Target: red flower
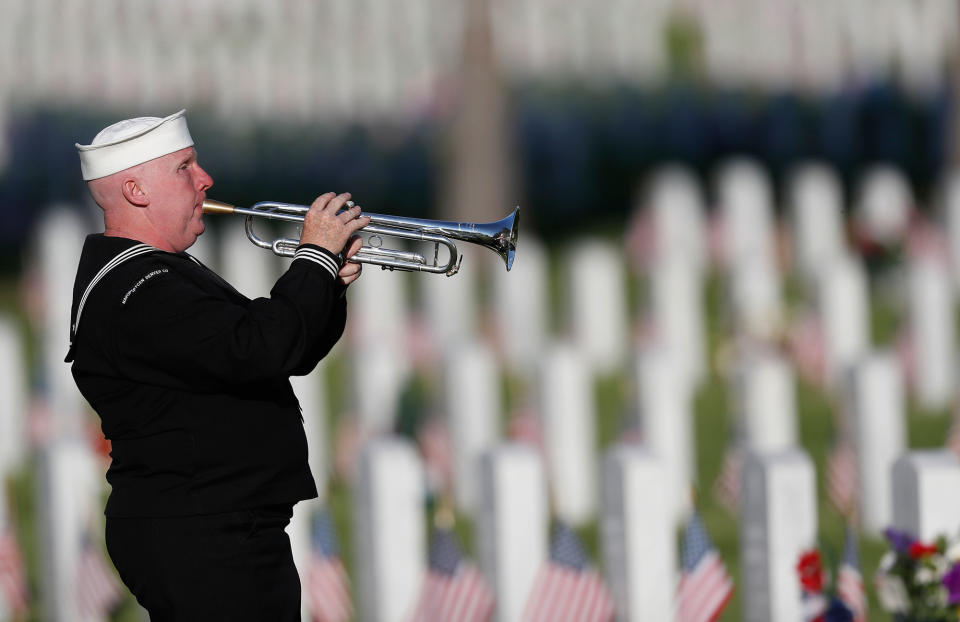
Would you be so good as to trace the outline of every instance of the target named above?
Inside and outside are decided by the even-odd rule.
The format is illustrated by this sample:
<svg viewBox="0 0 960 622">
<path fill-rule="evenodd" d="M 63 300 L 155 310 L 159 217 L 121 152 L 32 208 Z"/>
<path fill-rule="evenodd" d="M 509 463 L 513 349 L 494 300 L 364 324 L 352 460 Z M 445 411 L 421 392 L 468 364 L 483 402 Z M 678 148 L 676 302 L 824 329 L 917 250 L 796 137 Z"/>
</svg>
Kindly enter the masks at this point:
<svg viewBox="0 0 960 622">
<path fill-rule="evenodd" d="M 819 551 L 813 550 L 802 554 L 796 567 L 803 589 L 809 592 L 821 592 L 824 586 L 824 574 Z"/>
<path fill-rule="evenodd" d="M 917 559 L 937 553 L 937 547 L 934 545 L 927 545 L 918 541 L 911 544 L 908 553 L 911 558 Z"/>
</svg>

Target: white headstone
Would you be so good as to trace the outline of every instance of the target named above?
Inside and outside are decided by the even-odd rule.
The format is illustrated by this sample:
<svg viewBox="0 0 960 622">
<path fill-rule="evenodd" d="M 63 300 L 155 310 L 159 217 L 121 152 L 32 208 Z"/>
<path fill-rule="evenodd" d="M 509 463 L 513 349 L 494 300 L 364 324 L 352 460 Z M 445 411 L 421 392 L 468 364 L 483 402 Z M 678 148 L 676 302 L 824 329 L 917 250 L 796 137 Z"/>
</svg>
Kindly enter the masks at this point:
<svg viewBox="0 0 960 622">
<path fill-rule="evenodd" d="M 539 403 L 548 476 L 557 516 L 574 525 L 583 525 L 594 517 L 596 507 L 596 441 L 594 395 L 592 381 L 580 352 L 571 346 L 557 343 L 545 356 L 542 362 L 539 389 Z"/>
<path fill-rule="evenodd" d="M 590 370 L 603 374 L 611 372 L 623 363 L 628 352 L 629 338 L 627 315 L 625 261 L 621 252 L 610 244 L 599 240 L 587 240 L 576 246 L 568 255 L 568 302 L 569 320 L 574 342 L 585 357 Z"/>
<path fill-rule="evenodd" d="M 670 495 L 661 460 L 648 451 L 634 446 L 620 445 L 608 451 L 603 461 L 601 538 L 605 573 L 615 601 L 619 622 L 639 622 L 671 619 L 677 567 L 674 524 L 667 512 L 650 510 L 668 505 Z"/>
<path fill-rule="evenodd" d="M 890 353 L 875 353 L 864 358 L 851 370 L 849 396 L 853 417 L 853 429 L 859 479 L 859 513 L 863 530 L 879 537 L 884 529 L 891 524 L 892 512 L 891 481 L 893 464 L 906 447 L 906 429 L 904 415 L 904 393 L 902 376 L 896 357 Z"/>
<path fill-rule="evenodd" d="M 861 183 L 859 196 L 856 208 L 857 222 L 869 238 L 884 244 L 892 243 L 900 240 L 907 231 L 913 199 L 909 183 L 901 170 L 888 166 L 876 166 L 866 172 Z"/>
<path fill-rule="evenodd" d="M 955 347 L 956 330 L 953 291 L 946 267 L 933 257 L 921 257 L 911 261 L 909 268 L 908 285 L 909 289 L 908 302 L 911 332 L 914 351 L 915 369 L 914 380 L 917 397 L 923 407 L 933 409 L 946 408 L 953 396 L 957 377 Z"/>
<path fill-rule="evenodd" d="M 814 465 L 805 452 L 797 449 L 778 452 L 749 455 L 744 466 L 741 508 L 741 593 L 743 597 L 743 619 L 748 622 L 799 621 L 804 620 L 801 600 L 801 588 L 795 569 L 801 553 L 816 545 L 817 529 L 816 485 Z"/>
<path fill-rule="evenodd" d="M 700 274 L 690 260 L 677 257 L 672 260 L 656 263 L 650 275 L 650 302 L 656 342 L 671 350 L 676 358 L 681 370 L 687 381 L 697 384 L 703 379 L 706 371 L 706 346 L 703 292 Z"/>
<path fill-rule="evenodd" d="M 493 293 L 495 304 L 495 322 L 498 341 L 507 363 L 512 368 L 530 374 L 544 348 L 550 323 L 549 316 L 548 281 L 548 259 L 546 251 L 539 240 L 528 236 L 523 239 L 522 248 L 518 251 L 513 268 L 508 273 L 501 268 L 493 270 Z"/>
<path fill-rule="evenodd" d="M 756 351 L 746 355 L 737 374 L 735 392 L 745 446 L 752 451 L 776 451 L 794 447 L 797 443 L 796 397 L 794 376 L 789 363 L 774 353 L 765 351 Z"/>
<path fill-rule="evenodd" d="M 104 482 L 102 470 L 98 466 L 84 439 L 64 437 L 45 446 L 40 450 L 39 509 L 38 515 L 41 519 L 39 540 L 42 544 L 43 597 L 49 619 L 58 622 L 73 622 L 76 618 L 76 605 L 75 586 L 85 537 L 91 533 L 99 537 L 103 532 L 101 496 Z"/>
<path fill-rule="evenodd" d="M 692 400 L 690 387 L 671 351 L 664 349 L 650 349 L 638 353 L 636 364 L 637 408 L 640 418 L 644 443 L 662 462 L 670 517 L 678 524 L 691 510 L 691 488 L 695 475 Z"/>
<path fill-rule="evenodd" d="M 479 253 L 463 248 L 467 244 L 459 244 L 458 249 L 462 255 L 462 262 L 459 272 L 452 278 L 441 276 L 426 276 L 420 280 L 423 315 L 426 329 L 430 334 L 435 350 L 439 353 L 459 342 L 472 338 L 476 334 L 477 314 L 477 304 L 475 299 L 477 264 L 482 258 Z"/>
<path fill-rule="evenodd" d="M 835 386 L 849 369 L 870 347 L 870 326 L 869 291 L 866 273 L 859 259 L 847 254 L 824 265 L 820 283 L 818 304 L 823 330 L 823 343 L 827 386 Z"/>
<path fill-rule="evenodd" d="M 476 342 L 463 345 L 451 351 L 444 367 L 444 400 L 453 453 L 454 489 L 457 504 L 463 511 L 471 513 L 476 509 L 479 492 L 479 462 L 481 454 L 497 441 L 501 408 L 500 382 L 498 371 L 492 352 L 482 344 Z"/>
<path fill-rule="evenodd" d="M 756 162 L 748 160 L 733 160 L 722 167 L 718 174 L 718 198 L 723 220 L 727 261 L 728 266 L 732 268 L 748 263 L 759 263 L 775 265 L 773 230 L 772 192 L 767 174 Z"/>
<path fill-rule="evenodd" d="M 278 257 L 270 251 L 258 248 L 246 238 L 243 219 L 228 219 L 220 235 L 220 275 L 240 292 L 249 298 L 267 297 L 281 272 L 281 268 Z M 267 233 L 261 231 L 261 237 L 266 237 Z"/>
<path fill-rule="evenodd" d="M 376 434 L 389 432 L 393 427 L 399 408 L 399 400 L 408 372 L 403 363 L 403 352 L 388 343 L 379 348 L 372 344 L 366 347 L 355 346 L 351 351 L 351 392 L 354 408 L 357 415 L 363 432 Z"/>
<path fill-rule="evenodd" d="M 817 283 L 831 260 L 844 252 L 845 247 L 843 215 L 843 196 L 840 182 L 833 170 L 822 164 L 807 164 L 798 170 L 791 181 L 789 202 L 790 206 L 796 263 L 800 273 L 811 283 Z"/>
<path fill-rule="evenodd" d="M 783 323 L 783 310 L 780 277 L 776 265 L 771 261 L 759 260 L 753 261 L 744 261 L 732 267 L 731 281 L 732 301 L 737 331 L 747 337 L 768 340 L 775 339 L 780 334 Z"/>
<path fill-rule="evenodd" d="M 652 178 L 647 202 L 652 213 L 654 236 L 654 264 L 669 262 L 675 259 L 684 259 L 694 267 L 699 275 L 707 261 L 707 243 L 704 218 L 704 203 L 697 180 L 688 169 L 678 166 L 671 166 L 657 171 Z"/>
<path fill-rule="evenodd" d="M 19 328 L 13 319 L 0 314 L 0 484 L 5 481 L 5 477 L 22 466 L 29 446 L 27 423 L 29 398 L 28 397 L 28 378 L 25 355 Z"/>
<path fill-rule="evenodd" d="M 548 555 L 548 531 L 549 515 L 544 476 L 540 458 L 535 450 L 520 444 L 499 445 L 481 458 L 481 509 L 477 525 L 478 557 L 482 572 L 496 594 L 496 622 L 520 622 L 538 571 Z"/>
<path fill-rule="evenodd" d="M 405 348 L 409 327 L 409 313 L 406 288 L 410 283 L 408 274 L 383 270 L 376 266 L 366 265 L 360 278 L 349 287 L 347 295 L 350 308 L 348 315 L 348 331 L 351 344 L 355 346 L 378 348 L 385 347 L 396 348 L 390 352 L 401 351 Z"/>
<path fill-rule="evenodd" d="M 407 442 L 393 437 L 372 440 L 362 451 L 359 464 L 359 477 L 354 496 L 354 540 L 358 583 L 356 597 L 361 620 L 365 622 L 402 622 L 411 614 L 426 571 L 426 546 L 424 505 L 425 493 L 423 467 L 415 449 Z"/>
<path fill-rule="evenodd" d="M 952 452 L 945 450 L 914 450 L 903 455 L 895 462 L 892 470 L 893 492 L 893 507 L 892 526 L 896 529 L 907 532 L 920 539 L 929 542 L 941 535 L 956 538 L 960 529 L 960 495 L 955 494 L 960 488 L 960 465 Z"/>
<path fill-rule="evenodd" d="M 77 433 L 82 429 L 85 403 L 77 388 L 68 365 L 64 363 L 69 341 L 73 285 L 84 239 L 89 231 L 75 211 L 65 206 L 53 206 L 38 227 L 38 256 L 39 274 L 45 307 L 38 337 L 42 353 L 43 371 L 55 433 Z"/>
</svg>

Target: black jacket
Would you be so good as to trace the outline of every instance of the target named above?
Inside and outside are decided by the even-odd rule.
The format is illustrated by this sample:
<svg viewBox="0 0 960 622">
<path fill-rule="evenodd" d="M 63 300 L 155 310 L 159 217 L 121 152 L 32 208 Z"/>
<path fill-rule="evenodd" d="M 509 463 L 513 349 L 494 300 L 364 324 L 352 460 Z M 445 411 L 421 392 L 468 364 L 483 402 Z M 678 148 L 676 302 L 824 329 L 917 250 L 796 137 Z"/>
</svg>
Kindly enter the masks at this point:
<svg viewBox="0 0 960 622">
<path fill-rule="evenodd" d="M 139 244 L 133 240 L 94 234 L 86 239 L 75 280 L 72 324 L 78 325 L 67 360 L 79 389 L 101 418 L 103 432 L 110 441 L 112 462 L 106 477 L 113 488 L 105 509 L 108 516 L 178 516 L 229 511 L 311 498 L 318 494 L 307 461 L 307 446 L 298 404 L 288 376 L 308 374 L 341 336 L 346 318 L 345 288 L 336 278 L 336 261 L 328 251 L 305 244 L 267 298 L 249 299 L 186 253 L 149 252 L 116 266 L 91 290 L 77 323 L 77 309 L 90 280 L 116 255 Z"/>
</svg>

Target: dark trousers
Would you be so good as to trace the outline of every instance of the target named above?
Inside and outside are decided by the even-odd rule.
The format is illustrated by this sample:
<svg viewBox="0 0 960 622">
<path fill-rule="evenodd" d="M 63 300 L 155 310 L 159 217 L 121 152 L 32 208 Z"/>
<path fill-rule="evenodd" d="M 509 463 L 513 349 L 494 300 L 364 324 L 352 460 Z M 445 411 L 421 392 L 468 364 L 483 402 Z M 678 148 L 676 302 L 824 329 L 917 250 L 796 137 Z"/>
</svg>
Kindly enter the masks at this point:
<svg viewBox="0 0 960 622">
<path fill-rule="evenodd" d="M 300 621 L 300 584 L 288 537 L 284 530 L 293 512 L 289 505 L 211 515 L 165 518 L 108 518 L 106 522 L 106 543 L 109 554 L 123 581 L 150 615 L 151 622 L 184 621 Z"/>
</svg>

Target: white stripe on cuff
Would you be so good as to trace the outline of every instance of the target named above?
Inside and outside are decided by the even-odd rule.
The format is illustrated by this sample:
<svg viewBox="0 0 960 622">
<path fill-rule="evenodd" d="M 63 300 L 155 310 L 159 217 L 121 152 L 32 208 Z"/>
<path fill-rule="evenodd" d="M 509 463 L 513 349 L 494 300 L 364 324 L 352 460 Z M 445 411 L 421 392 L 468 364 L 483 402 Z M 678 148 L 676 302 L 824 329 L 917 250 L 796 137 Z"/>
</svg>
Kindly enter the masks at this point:
<svg viewBox="0 0 960 622">
<path fill-rule="evenodd" d="M 336 278 L 339 270 L 337 263 L 329 256 L 315 249 L 303 247 L 299 249 L 295 252 L 294 259 L 304 259 L 315 262 L 323 267 L 330 273 L 333 278 Z"/>
</svg>

